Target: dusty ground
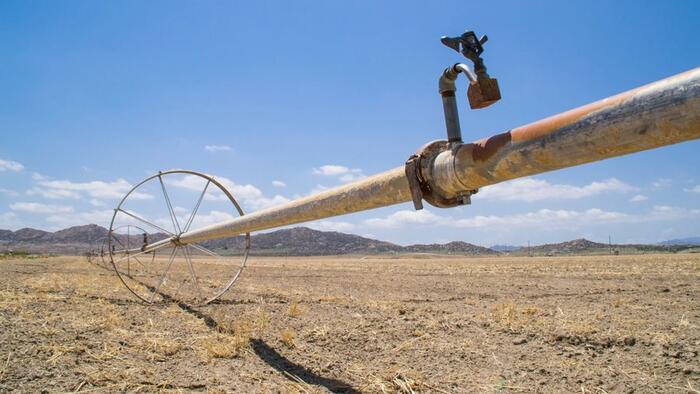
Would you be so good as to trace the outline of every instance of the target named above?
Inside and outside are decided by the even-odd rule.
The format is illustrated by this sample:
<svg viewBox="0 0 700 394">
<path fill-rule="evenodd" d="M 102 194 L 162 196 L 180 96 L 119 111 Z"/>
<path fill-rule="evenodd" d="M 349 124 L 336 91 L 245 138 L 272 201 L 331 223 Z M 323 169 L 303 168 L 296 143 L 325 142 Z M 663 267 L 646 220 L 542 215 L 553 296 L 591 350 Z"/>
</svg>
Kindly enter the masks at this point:
<svg viewBox="0 0 700 394">
<path fill-rule="evenodd" d="M 699 392 L 700 381 L 700 255 L 660 255 L 553 258 L 253 258 L 243 277 L 221 303 L 195 308 L 169 303 L 151 307 L 136 301 L 112 273 L 76 257 L 0 260 L 0 392 L 114 392 L 118 391 L 305 392 L 333 391 L 366 392 Z"/>
</svg>

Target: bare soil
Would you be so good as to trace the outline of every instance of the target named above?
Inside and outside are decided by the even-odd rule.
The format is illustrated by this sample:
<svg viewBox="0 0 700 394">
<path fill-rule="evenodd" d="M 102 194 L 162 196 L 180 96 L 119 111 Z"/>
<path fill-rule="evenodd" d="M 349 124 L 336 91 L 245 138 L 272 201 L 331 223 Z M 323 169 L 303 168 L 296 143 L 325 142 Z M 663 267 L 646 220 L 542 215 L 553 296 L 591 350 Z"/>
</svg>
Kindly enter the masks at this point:
<svg viewBox="0 0 700 394">
<path fill-rule="evenodd" d="M 432 256 L 301 258 L 252 258 L 240 281 L 220 302 L 200 308 L 171 302 L 148 306 L 133 297 L 113 273 L 77 257 L 0 260 L 0 392 L 119 392 L 123 391 L 282 392 L 699 392 L 700 384 L 700 254 L 534 258 L 449 258 Z"/>
</svg>

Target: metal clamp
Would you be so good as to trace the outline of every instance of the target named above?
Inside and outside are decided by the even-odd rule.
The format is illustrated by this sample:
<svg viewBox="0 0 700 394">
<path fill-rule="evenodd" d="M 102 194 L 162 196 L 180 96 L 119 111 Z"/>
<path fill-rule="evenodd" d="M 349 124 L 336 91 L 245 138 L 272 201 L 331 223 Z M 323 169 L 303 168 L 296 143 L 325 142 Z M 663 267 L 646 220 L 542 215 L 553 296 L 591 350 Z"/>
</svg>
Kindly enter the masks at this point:
<svg viewBox="0 0 700 394">
<path fill-rule="evenodd" d="M 448 208 L 463 205 L 467 205 L 471 203 L 470 196 L 479 190 L 472 190 L 456 197 L 447 197 L 440 195 L 438 191 L 432 188 L 427 180 L 422 173 L 422 161 L 426 160 L 430 160 L 439 153 L 449 149 L 450 142 L 444 140 L 438 140 L 429 143 L 420 148 L 415 154 L 409 157 L 405 164 L 405 173 L 408 180 L 409 186 L 414 207 L 417 211 L 423 209 L 422 199 L 434 206 L 440 208 Z"/>
</svg>

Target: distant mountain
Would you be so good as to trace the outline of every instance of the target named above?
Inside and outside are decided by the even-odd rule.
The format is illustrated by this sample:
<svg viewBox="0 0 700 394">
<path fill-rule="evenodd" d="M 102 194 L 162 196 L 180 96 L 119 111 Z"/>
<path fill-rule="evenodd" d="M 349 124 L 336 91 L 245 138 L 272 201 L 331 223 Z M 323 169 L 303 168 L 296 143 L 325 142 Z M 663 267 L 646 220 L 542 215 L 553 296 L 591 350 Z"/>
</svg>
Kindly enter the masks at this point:
<svg viewBox="0 0 700 394">
<path fill-rule="evenodd" d="M 688 237 L 690 238 L 674 239 L 665 241 L 658 243 L 661 245 L 695 245 L 700 246 L 700 237 Z"/>
<path fill-rule="evenodd" d="M 574 252 L 592 249 L 609 248 L 608 244 L 599 243 L 595 242 L 582 238 L 569 241 L 553 244 L 547 244 L 534 247 L 532 249 L 536 250 L 537 249 L 556 250 L 561 251 L 566 253 L 570 252 Z"/>
<path fill-rule="evenodd" d="M 40 242 L 46 239 L 51 233 L 41 230 L 34 229 L 30 228 L 23 228 L 16 231 L 12 234 L 12 241 L 29 242 Z"/>
<path fill-rule="evenodd" d="M 422 244 L 410 245 L 403 248 L 403 251 L 415 253 L 435 253 L 458 254 L 481 255 L 491 255 L 498 254 L 499 252 L 488 248 L 460 241 L 455 241 L 444 244 Z"/>
<path fill-rule="evenodd" d="M 255 254 L 276 255 L 331 255 L 361 253 L 382 253 L 401 252 L 403 247 L 388 242 L 380 241 L 346 233 L 320 231 L 302 227 L 278 230 L 273 232 L 256 234 L 251 237 L 251 252 Z M 206 247 L 216 250 L 222 250 L 239 251 L 243 249 L 244 245 L 243 237 L 238 236 L 229 238 L 207 241 L 201 243 Z"/>
<path fill-rule="evenodd" d="M 52 233 L 49 238 L 53 242 L 78 242 L 91 243 L 107 237 L 109 231 L 103 227 L 93 224 L 72 227 Z"/>
<path fill-rule="evenodd" d="M 517 251 L 523 249 L 523 247 L 521 246 L 507 245 L 502 245 L 498 244 L 490 247 L 490 249 L 500 252 L 510 252 Z"/>
<path fill-rule="evenodd" d="M 518 251 L 535 255 L 563 255 L 586 254 L 598 251 L 609 251 L 610 247 L 608 244 L 598 243 L 582 238 L 558 243 L 538 245 L 522 248 Z M 613 245 L 614 247 L 618 245 Z"/>
<path fill-rule="evenodd" d="M 0 251 L 9 250 L 18 250 L 36 253 L 44 253 L 48 252 L 69 254 L 85 252 L 100 247 L 102 242 L 107 238 L 108 230 L 103 227 L 93 224 L 76 226 L 54 232 L 50 232 L 29 228 L 24 228 L 16 231 L 0 230 Z M 121 234 L 117 236 L 118 241 L 126 245 L 140 245 L 143 241 L 142 235 L 131 235 L 128 240 L 126 235 Z M 150 243 L 166 237 L 162 234 L 152 234 Z"/>
<path fill-rule="evenodd" d="M 684 244 L 680 245 L 676 244 L 663 245 L 657 244 L 613 244 L 599 243 L 582 238 L 570 241 L 552 244 L 548 244 L 533 246 L 529 248 L 521 248 L 515 253 L 520 254 L 543 255 L 574 255 L 597 254 L 606 254 L 616 251 L 623 253 L 667 252 L 680 252 L 686 250 L 693 249 L 693 245 Z"/>
<path fill-rule="evenodd" d="M 418 253 L 458 254 L 465 255 L 491 255 L 499 253 L 490 249 L 464 242 L 453 242 L 442 244 L 401 246 L 392 243 L 344 233 L 313 230 L 305 227 L 297 227 L 252 235 L 251 240 L 251 253 L 261 255 L 282 255 L 299 256 L 355 254 Z M 99 248 L 101 243 L 107 236 L 108 230 L 95 224 L 72 227 L 52 233 L 33 229 L 22 229 L 14 232 L 7 230 L 0 230 L 0 250 L 18 250 L 34 252 L 75 253 L 83 253 L 89 250 Z M 200 243 L 206 247 L 224 254 L 233 254 L 244 249 L 244 238 L 240 236 L 207 241 Z M 137 234 L 130 237 L 129 242 L 136 247 L 142 243 L 142 236 Z M 165 238 L 164 234 L 149 234 L 149 243 Z M 119 238 L 123 244 L 127 244 L 126 235 L 121 234 Z"/>
<path fill-rule="evenodd" d="M 420 244 L 404 246 L 350 234 L 315 230 L 304 227 L 296 227 L 264 233 L 255 234 L 251 238 L 251 254 L 264 255 L 314 256 L 321 255 L 407 253 L 427 253 L 452 255 L 492 256 L 507 252 L 516 255 L 566 255 L 605 254 L 610 253 L 610 245 L 583 239 L 533 246 L 529 248 L 504 245 L 498 245 L 488 248 L 460 241 L 456 241 L 443 244 Z M 98 250 L 106 238 L 109 231 L 101 226 L 92 225 L 77 226 L 54 232 L 25 228 L 16 231 L 0 230 L 0 252 L 10 250 L 43 253 L 80 254 L 90 250 Z M 658 252 L 675 252 L 698 249 L 696 245 L 700 245 L 700 237 L 666 241 L 655 245 L 612 245 L 612 249 L 625 253 Z M 201 242 L 203 246 L 223 254 L 236 254 L 244 249 L 244 238 L 241 236 Z M 143 238 L 141 234 L 133 234 L 129 237 L 125 234 L 120 234 L 117 242 L 131 248 L 142 246 Z M 162 232 L 148 235 L 148 243 L 167 238 Z"/>
</svg>

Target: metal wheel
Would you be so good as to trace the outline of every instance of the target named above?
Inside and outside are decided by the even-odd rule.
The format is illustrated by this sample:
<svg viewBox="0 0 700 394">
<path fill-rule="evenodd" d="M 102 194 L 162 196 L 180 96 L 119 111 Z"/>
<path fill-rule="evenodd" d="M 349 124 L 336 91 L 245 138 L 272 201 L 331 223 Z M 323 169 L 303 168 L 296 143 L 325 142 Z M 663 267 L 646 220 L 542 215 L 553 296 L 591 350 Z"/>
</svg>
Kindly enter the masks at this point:
<svg viewBox="0 0 700 394">
<path fill-rule="evenodd" d="M 176 240 L 181 234 L 223 219 L 233 217 L 229 212 L 243 216 L 243 211 L 229 191 L 219 181 L 208 175 L 188 170 L 171 170 L 160 172 L 147 178 L 132 188 L 120 202 L 115 211 L 110 225 L 106 251 L 111 264 L 120 279 L 130 292 L 140 299 L 148 303 L 175 301 L 196 305 L 214 301 L 230 289 L 240 276 L 246 264 L 250 247 L 250 233 L 232 239 L 183 244 Z M 167 239 L 175 240 L 152 247 L 148 245 Z M 208 213 L 203 213 L 205 204 L 214 206 Z M 214 250 L 224 250 L 226 255 Z"/>
</svg>

